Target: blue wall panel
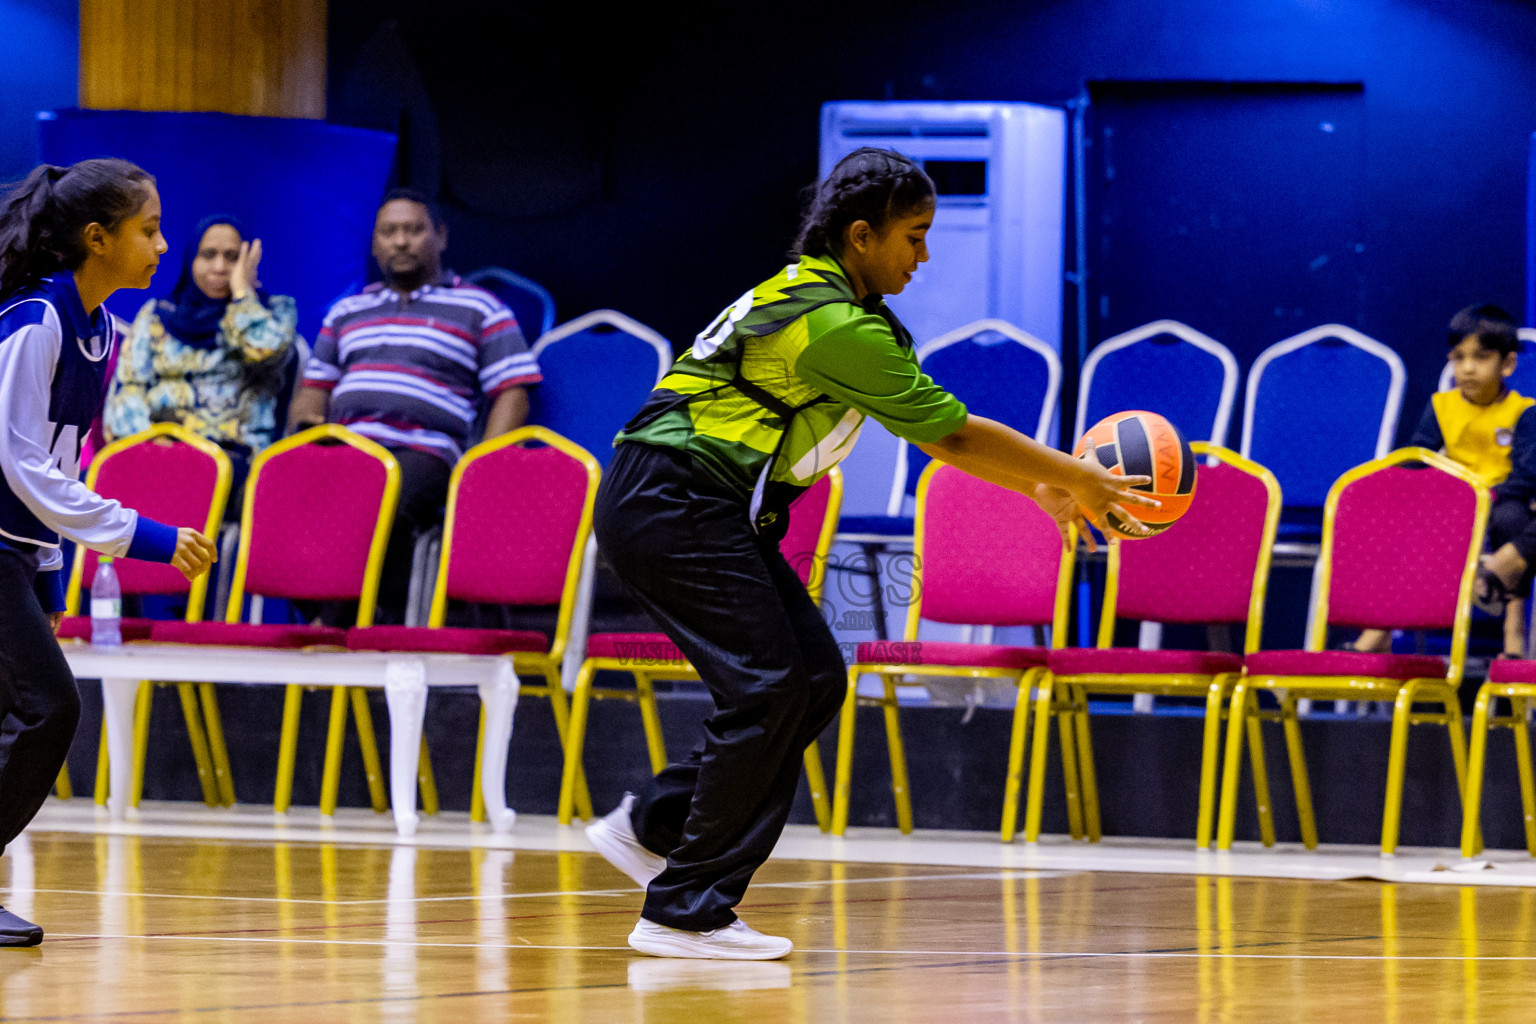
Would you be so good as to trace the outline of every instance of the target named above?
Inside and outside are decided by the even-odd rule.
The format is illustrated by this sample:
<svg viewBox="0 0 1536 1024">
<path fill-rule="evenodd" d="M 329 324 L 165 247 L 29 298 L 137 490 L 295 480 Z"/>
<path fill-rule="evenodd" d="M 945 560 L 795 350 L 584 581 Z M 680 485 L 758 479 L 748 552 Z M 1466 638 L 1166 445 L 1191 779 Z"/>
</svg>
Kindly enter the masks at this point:
<svg viewBox="0 0 1536 1024">
<path fill-rule="evenodd" d="M 60 165 L 98 156 L 119 156 L 136 162 L 158 178 L 164 213 L 164 232 L 170 248 L 149 291 L 122 293 L 110 303 L 116 315 L 130 319 L 147 296 L 164 296 L 174 284 L 185 248 L 197 242 L 187 236 L 201 217 L 216 212 L 235 214 L 264 242 L 261 281 L 268 290 L 297 298 L 301 333 L 312 343 L 327 306 L 350 286 L 365 280 L 371 263 L 370 240 L 376 206 L 384 190 L 395 152 L 395 137 L 390 133 L 332 125 L 319 121 L 195 113 L 65 110 L 40 115 L 39 134 L 43 159 Z"/>
<path fill-rule="evenodd" d="M 74 105 L 78 97 L 79 5 L 75 0 L 0 0 L 0 182 L 10 183 L 20 180 L 40 160 L 33 120 L 37 111 Z"/>
</svg>

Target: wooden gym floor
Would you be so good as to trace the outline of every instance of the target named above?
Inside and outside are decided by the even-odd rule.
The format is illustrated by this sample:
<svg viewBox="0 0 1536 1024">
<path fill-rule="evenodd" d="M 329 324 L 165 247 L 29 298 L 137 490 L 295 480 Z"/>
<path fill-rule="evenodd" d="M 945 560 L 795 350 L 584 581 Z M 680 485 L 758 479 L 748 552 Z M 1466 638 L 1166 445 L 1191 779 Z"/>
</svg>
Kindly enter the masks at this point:
<svg viewBox="0 0 1536 1024">
<path fill-rule="evenodd" d="M 137 820 L 114 826 L 78 800 L 51 806 L 0 862 L 0 901 L 50 930 L 39 949 L 0 949 L 0 1021 L 404 1022 L 552 1021 L 651 1022 L 1029 1022 L 1530 1021 L 1536 996 L 1536 888 L 1526 884 L 1421 884 L 1330 878 L 1354 862 L 1324 854 L 1289 856 L 1292 874 L 1315 859 L 1322 867 L 1316 879 L 1209 874 L 1180 846 L 1107 845 L 1099 852 L 1061 843 L 1036 848 L 1056 867 L 980 866 L 942 852 L 946 842 L 991 858 L 1014 851 L 981 834 L 900 839 L 868 832 L 844 847 L 809 830 L 789 836 L 779 853 L 826 852 L 820 859 L 775 858 L 761 871 L 741 911 L 750 924 L 795 939 L 792 957 L 775 963 L 672 961 L 642 957 L 625 946 L 641 895 L 569 830 L 533 817 L 517 823 L 528 847 L 513 850 L 460 819 L 437 823 L 414 843 L 396 844 L 361 811 L 326 827 L 313 815 L 278 824 L 268 811 L 195 812 L 182 805 L 147 806 Z M 1439 877 L 1488 883 L 1493 871 Z M 1522 853 L 1499 861 L 1518 870 L 1531 860 Z M 1072 862 L 1129 870 L 1073 870 Z M 882 849 L 898 864 L 873 862 Z"/>
</svg>

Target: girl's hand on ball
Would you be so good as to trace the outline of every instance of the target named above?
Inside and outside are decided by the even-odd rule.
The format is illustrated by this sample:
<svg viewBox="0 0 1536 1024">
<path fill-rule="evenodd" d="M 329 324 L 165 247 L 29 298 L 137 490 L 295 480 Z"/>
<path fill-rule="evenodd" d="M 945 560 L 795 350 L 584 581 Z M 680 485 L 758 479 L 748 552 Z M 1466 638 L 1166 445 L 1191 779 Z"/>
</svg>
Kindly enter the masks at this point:
<svg viewBox="0 0 1536 1024">
<path fill-rule="evenodd" d="M 1075 526 L 1087 545 L 1089 551 L 1096 551 L 1096 542 L 1076 497 L 1066 489 L 1040 484 L 1029 497 L 1055 521 L 1061 536 L 1064 550 L 1068 549 L 1071 527 Z"/>
<path fill-rule="evenodd" d="M 1087 472 L 1085 478 L 1073 491 L 1083 511 L 1094 524 L 1102 527 L 1108 513 L 1113 512 L 1120 521 L 1115 527 L 1122 532 L 1135 534 L 1145 530 L 1144 525 L 1126 510 L 1127 505 L 1157 508 L 1162 503 L 1147 495 L 1131 489 L 1136 487 L 1149 485 L 1152 481 L 1148 475 L 1122 476 L 1110 472 L 1096 459 L 1094 442 L 1090 439 L 1086 444 L 1081 460 Z"/>
</svg>

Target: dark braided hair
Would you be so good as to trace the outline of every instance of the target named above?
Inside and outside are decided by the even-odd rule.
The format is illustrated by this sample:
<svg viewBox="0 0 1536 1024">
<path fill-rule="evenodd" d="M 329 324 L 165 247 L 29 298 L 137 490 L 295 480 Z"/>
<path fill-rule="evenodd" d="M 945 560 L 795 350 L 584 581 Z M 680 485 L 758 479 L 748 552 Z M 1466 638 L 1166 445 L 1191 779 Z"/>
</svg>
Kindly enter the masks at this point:
<svg viewBox="0 0 1536 1024">
<path fill-rule="evenodd" d="M 790 253 L 791 257 L 833 255 L 841 248 L 844 230 L 851 224 L 864 219 L 877 233 L 892 219 L 911 215 L 933 201 L 936 191 L 932 181 L 915 161 L 893 150 L 863 147 L 841 159 L 824 180 L 806 190 L 806 207 L 798 236 Z"/>
<path fill-rule="evenodd" d="M 155 179 L 136 165 L 122 159 L 106 158 L 81 161 L 67 168 L 44 164 L 37 167 L 0 202 L 0 299 L 33 287 L 50 273 L 79 268 L 88 254 L 82 232 L 89 224 L 100 223 L 109 233 L 140 210 Z"/>
</svg>

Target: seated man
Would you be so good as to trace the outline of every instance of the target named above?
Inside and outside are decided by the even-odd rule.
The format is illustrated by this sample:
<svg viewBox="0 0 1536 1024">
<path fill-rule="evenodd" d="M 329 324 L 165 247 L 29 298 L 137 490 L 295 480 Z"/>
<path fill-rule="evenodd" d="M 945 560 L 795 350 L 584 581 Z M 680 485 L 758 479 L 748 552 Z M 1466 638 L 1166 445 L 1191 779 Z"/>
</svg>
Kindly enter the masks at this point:
<svg viewBox="0 0 1536 1024">
<path fill-rule="evenodd" d="M 294 430 L 331 420 L 386 446 L 401 464 L 401 488 L 396 517 L 381 577 L 378 602 L 379 622 L 403 622 L 415 537 L 440 521 L 453 466 L 469 445 L 482 396 L 491 403 L 485 421 L 486 439 L 522 426 L 529 408 L 525 386 L 542 378 L 512 312 L 493 295 L 441 269 L 447 238 L 446 224 L 424 196 L 409 190 L 394 190 L 385 197 L 376 218 L 371 248 L 385 279 L 337 302 L 327 313 L 289 417 Z"/>
</svg>

